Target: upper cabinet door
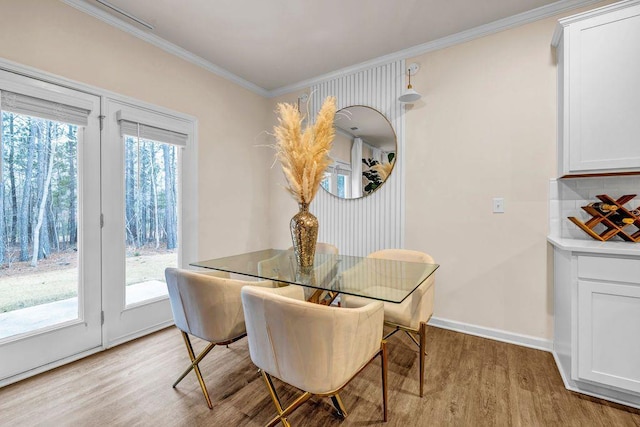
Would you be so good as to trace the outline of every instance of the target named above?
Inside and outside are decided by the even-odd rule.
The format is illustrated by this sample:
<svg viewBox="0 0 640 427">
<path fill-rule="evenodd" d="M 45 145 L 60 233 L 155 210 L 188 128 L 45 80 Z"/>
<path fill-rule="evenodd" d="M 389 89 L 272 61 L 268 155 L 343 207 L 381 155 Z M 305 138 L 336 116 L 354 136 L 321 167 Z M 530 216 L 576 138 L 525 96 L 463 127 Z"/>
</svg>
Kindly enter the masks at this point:
<svg viewBox="0 0 640 427">
<path fill-rule="evenodd" d="M 563 32 L 558 53 L 560 62 L 559 71 L 559 114 L 561 175 L 589 173 L 624 172 L 636 172 L 640 170 L 640 1 L 622 2 L 561 21 Z"/>
</svg>

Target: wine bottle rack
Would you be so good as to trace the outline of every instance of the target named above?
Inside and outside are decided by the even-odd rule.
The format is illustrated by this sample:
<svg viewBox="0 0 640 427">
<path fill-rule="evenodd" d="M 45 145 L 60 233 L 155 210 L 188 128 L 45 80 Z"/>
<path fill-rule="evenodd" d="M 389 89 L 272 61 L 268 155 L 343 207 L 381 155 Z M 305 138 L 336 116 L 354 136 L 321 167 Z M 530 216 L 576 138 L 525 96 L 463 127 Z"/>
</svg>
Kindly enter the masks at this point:
<svg viewBox="0 0 640 427">
<path fill-rule="evenodd" d="M 635 194 L 624 195 L 617 199 L 614 199 L 607 195 L 597 195 L 596 197 L 602 202 L 613 206 L 617 206 L 618 209 L 604 214 L 592 206 L 582 206 L 582 209 L 592 217 L 584 223 L 575 217 L 569 217 L 567 218 L 593 238 L 600 241 L 607 241 L 616 236 L 628 242 L 640 242 L 640 216 L 635 215 L 625 208 L 624 205 L 637 196 Z M 633 219 L 633 223 L 619 225 L 610 220 L 610 216 L 619 214 L 624 218 L 629 218 Z M 597 228 L 603 231 L 596 231 Z"/>
</svg>

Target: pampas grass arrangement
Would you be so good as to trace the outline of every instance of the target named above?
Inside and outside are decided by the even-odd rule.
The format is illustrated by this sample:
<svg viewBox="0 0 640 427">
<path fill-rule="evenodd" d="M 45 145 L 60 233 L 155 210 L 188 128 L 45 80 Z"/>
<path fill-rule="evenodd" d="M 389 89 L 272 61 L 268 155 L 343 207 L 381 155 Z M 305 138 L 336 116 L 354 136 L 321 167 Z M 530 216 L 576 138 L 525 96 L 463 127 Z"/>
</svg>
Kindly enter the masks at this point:
<svg viewBox="0 0 640 427">
<path fill-rule="evenodd" d="M 336 110 L 336 97 L 327 97 L 324 102 L 317 116 L 315 124 L 302 129 L 303 118 L 295 105 L 280 102 L 277 107 L 278 124 L 274 129 L 276 155 L 281 164 L 283 172 L 288 183 L 287 190 L 298 203 L 309 204 L 314 199 L 324 175 L 324 171 L 332 163 L 329 155 L 335 134 L 334 121 Z"/>
</svg>

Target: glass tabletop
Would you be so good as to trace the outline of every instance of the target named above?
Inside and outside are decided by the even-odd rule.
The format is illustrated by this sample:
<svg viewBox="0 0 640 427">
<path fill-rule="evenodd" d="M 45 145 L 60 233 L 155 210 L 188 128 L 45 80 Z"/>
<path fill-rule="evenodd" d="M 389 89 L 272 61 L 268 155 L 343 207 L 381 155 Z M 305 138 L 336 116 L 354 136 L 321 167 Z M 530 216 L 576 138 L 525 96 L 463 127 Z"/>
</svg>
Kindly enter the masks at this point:
<svg viewBox="0 0 640 427">
<path fill-rule="evenodd" d="M 319 253 L 315 255 L 313 268 L 302 269 L 298 266 L 292 250 L 268 249 L 221 258 L 194 262 L 189 265 L 193 266 L 266 279 L 318 289 L 396 303 L 401 302 L 429 277 L 440 265 L 350 256 Z"/>
</svg>

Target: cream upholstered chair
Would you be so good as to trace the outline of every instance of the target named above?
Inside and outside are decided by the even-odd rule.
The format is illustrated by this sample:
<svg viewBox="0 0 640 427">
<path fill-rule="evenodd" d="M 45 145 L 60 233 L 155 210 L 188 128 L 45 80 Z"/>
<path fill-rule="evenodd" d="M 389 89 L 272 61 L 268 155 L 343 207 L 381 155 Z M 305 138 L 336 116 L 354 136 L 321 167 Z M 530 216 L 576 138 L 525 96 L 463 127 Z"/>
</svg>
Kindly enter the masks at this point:
<svg viewBox="0 0 640 427">
<path fill-rule="evenodd" d="M 387 372 L 386 343 L 382 341 L 383 305 L 378 301 L 356 309 L 348 309 L 324 306 L 303 301 L 304 296 L 301 287 L 290 286 L 272 289 L 246 287 L 241 290 L 246 322 L 250 355 L 253 362 L 260 370 L 278 413 L 267 425 L 274 426 L 280 422 L 285 426 L 289 426 L 286 417 L 313 395 L 330 396 L 340 416 L 346 416 L 346 411 L 337 393 L 376 356 L 382 355 L 382 387 L 384 420 L 387 420 L 387 395 L 386 380 Z M 272 382 L 271 375 L 305 392 L 288 407 L 283 409 Z"/>
<path fill-rule="evenodd" d="M 339 251 L 337 247 L 331 244 L 322 242 L 317 242 L 316 245 L 316 249 L 315 253 L 319 253 L 330 254 L 338 255 Z"/>
<path fill-rule="evenodd" d="M 173 388 L 193 369 L 200 384 L 208 406 L 212 409 L 212 404 L 199 367 L 200 361 L 217 345 L 227 345 L 245 336 L 246 332 L 240 293 L 242 287 L 247 285 L 272 287 L 274 282 L 268 281 L 250 282 L 230 279 L 228 273 L 220 272 L 211 272 L 203 273 L 173 268 L 166 268 L 165 275 L 175 324 L 181 331 L 190 358 L 191 364 L 173 384 Z M 189 335 L 195 336 L 209 342 L 208 346 L 198 355 L 194 354 Z"/>
<path fill-rule="evenodd" d="M 426 325 L 433 312 L 435 284 L 435 278 L 433 273 L 410 295 L 401 303 L 394 303 L 384 302 L 385 324 L 395 329 L 384 337 L 385 340 L 400 330 L 404 331 L 419 348 L 419 363 L 420 397 L 424 395 L 424 377 L 426 346 Z M 415 262 L 434 264 L 433 258 L 428 254 L 417 251 L 402 249 L 386 249 L 369 254 L 367 258 L 385 259 L 398 261 Z M 342 305 L 346 307 L 358 307 L 370 303 L 369 299 L 347 295 L 342 295 Z M 414 334 L 418 336 L 417 340 Z"/>
</svg>

